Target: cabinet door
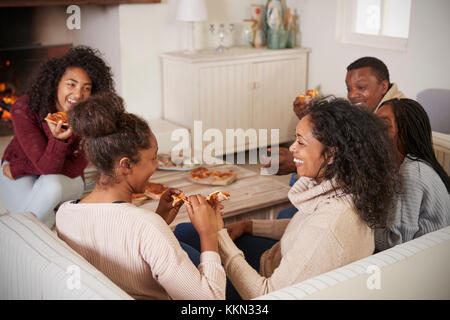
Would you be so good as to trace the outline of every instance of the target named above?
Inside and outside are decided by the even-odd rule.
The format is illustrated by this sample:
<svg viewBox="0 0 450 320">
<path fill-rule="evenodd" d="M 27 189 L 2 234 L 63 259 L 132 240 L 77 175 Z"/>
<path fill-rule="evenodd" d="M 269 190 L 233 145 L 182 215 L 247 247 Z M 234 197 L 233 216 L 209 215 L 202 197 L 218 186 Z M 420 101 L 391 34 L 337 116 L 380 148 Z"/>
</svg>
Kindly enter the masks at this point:
<svg viewBox="0 0 450 320">
<path fill-rule="evenodd" d="M 298 122 L 298 118 L 293 111 L 293 102 L 298 94 L 305 92 L 306 88 L 306 54 L 295 58 L 273 61 L 253 63 L 254 82 L 253 98 L 253 125 L 257 128 L 264 128 L 268 129 L 268 140 L 270 140 L 270 129 L 279 129 L 279 135 L 280 143 L 295 140 L 295 127 Z"/>
<path fill-rule="evenodd" d="M 252 108 L 251 71 L 251 63 L 234 63 L 232 64 L 223 64 L 208 66 L 201 66 L 199 72 L 199 98 L 198 109 L 194 109 L 194 120 L 202 120 L 203 131 L 212 128 L 218 129 L 222 132 L 223 138 L 223 144 L 226 148 L 225 153 L 231 153 L 244 148 L 248 143 L 238 143 L 237 138 L 235 142 L 237 149 L 230 146 L 226 146 L 226 129 L 235 129 L 242 128 L 244 131 L 251 127 Z"/>
</svg>

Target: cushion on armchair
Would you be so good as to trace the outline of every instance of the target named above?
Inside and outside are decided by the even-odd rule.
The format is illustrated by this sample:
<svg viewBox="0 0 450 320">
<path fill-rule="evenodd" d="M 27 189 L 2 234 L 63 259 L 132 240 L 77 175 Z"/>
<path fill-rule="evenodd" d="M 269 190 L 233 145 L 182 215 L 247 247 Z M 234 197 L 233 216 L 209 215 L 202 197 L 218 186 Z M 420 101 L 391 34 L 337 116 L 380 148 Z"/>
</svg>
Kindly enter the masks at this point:
<svg viewBox="0 0 450 320">
<path fill-rule="evenodd" d="M 31 213 L 19 213 L 17 214 L 7 214 L 0 216 L 0 254 L 1 258 L 0 267 L 0 299 L 125 299 L 133 299 L 103 274 L 90 264 L 60 239 Z"/>
</svg>

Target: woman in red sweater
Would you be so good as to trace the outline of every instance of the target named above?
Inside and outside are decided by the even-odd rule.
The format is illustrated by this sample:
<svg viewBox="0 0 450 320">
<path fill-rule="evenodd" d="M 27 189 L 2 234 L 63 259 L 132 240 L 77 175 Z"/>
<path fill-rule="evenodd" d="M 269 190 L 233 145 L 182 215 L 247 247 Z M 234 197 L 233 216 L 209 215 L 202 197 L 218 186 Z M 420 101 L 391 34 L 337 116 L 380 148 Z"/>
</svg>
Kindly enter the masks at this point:
<svg viewBox="0 0 450 320">
<path fill-rule="evenodd" d="M 78 46 L 71 49 L 65 56 L 50 59 L 41 65 L 25 96 L 20 97 L 11 110 L 15 134 L 13 139 L 6 149 L 2 158 L 2 169 L 0 173 L 0 195 L 5 206 L 11 213 L 26 211 L 31 211 L 48 226 L 52 227 L 55 221 L 54 210 L 59 203 L 67 200 L 80 198 L 84 187 L 82 175 L 87 163 L 86 155 L 80 147 L 80 138 L 73 134 L 71 127 L 64 127 L 61 122 L 54 124 L 43 120 L 47 115 L 59 111 L 68 111 L 78 102 L 85 100 L 92 94 L 106 91 L 115 92 L 114 85 L 110 68 L 102 59 L 99 52 L 88 47 Z"/>
</svg>

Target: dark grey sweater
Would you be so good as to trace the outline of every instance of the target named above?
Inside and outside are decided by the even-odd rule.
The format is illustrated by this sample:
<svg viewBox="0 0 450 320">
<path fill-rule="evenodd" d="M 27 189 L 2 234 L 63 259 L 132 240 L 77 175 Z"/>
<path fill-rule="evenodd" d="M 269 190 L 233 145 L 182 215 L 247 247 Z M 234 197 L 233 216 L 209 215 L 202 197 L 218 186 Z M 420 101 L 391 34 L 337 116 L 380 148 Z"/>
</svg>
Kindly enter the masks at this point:
<svg viewBox="0 0 450 320">
<path fill-rule="evenodd" d="M 375 230 L 375 243 L 376 251 L 384 250 L 431 232 L 450 225 L 450 196 L 444 184 L 438 174 L 427 164 L 419 161 L 415 161 L 406 157 L 400 168 L 400 174 L 402 181 L 402 192 L 398 197 L 395 210 L 389 214 L 386 228 Z"/>
</svg>

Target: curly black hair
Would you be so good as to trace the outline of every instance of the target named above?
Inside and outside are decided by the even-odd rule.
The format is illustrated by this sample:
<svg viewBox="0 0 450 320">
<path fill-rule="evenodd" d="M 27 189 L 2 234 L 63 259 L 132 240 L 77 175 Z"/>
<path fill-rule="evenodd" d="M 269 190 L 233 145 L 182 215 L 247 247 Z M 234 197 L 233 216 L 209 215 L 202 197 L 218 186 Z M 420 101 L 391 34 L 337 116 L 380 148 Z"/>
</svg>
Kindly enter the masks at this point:
<svg viewBox="0 0 450 320">
<path fill-rule="evenodd" d="M 319 172 L 324 168 L 322 178 L 337 182 L 336 188 L 341 188 L 347 194 L 352 196 L 354 206 L 362 219 L 372 228 L 384 227 L 388 214 L 393 208 L 395 195 L 399 192 L 399 182 L 398 169 L 395 159 L 392 143 L 388 136 L 385 123 L 373 113 L 360 109 L 344 99 L 329 98 L 317 101 L 311 105 L 307 113 L 313 126 L 313 136 L 325 146 L 322 152 L 325 159 Z M 333 159 L 332 164 L 327 164 L 332 155 Z"/>
<path fill-rule="evenodd" d="M 39 68 L 26 93 L 29 97 L 30 111 L 38 114 L 43 118 L 49 113 L 56 112 L 57 89 L 60 80 L 68 67 L 78 67 L 86 71 L 92 81 L 92 87 L 91 94 L 95 94 L 99 92 L 115 92 L 113 79 L 111 69 L 100 56 L 101 55 L 99 51 L 86 46 L 78 46 L 70 49 L 68 53 L 62 57 L 52 58 L 43 63 Z"/>
</svg>

